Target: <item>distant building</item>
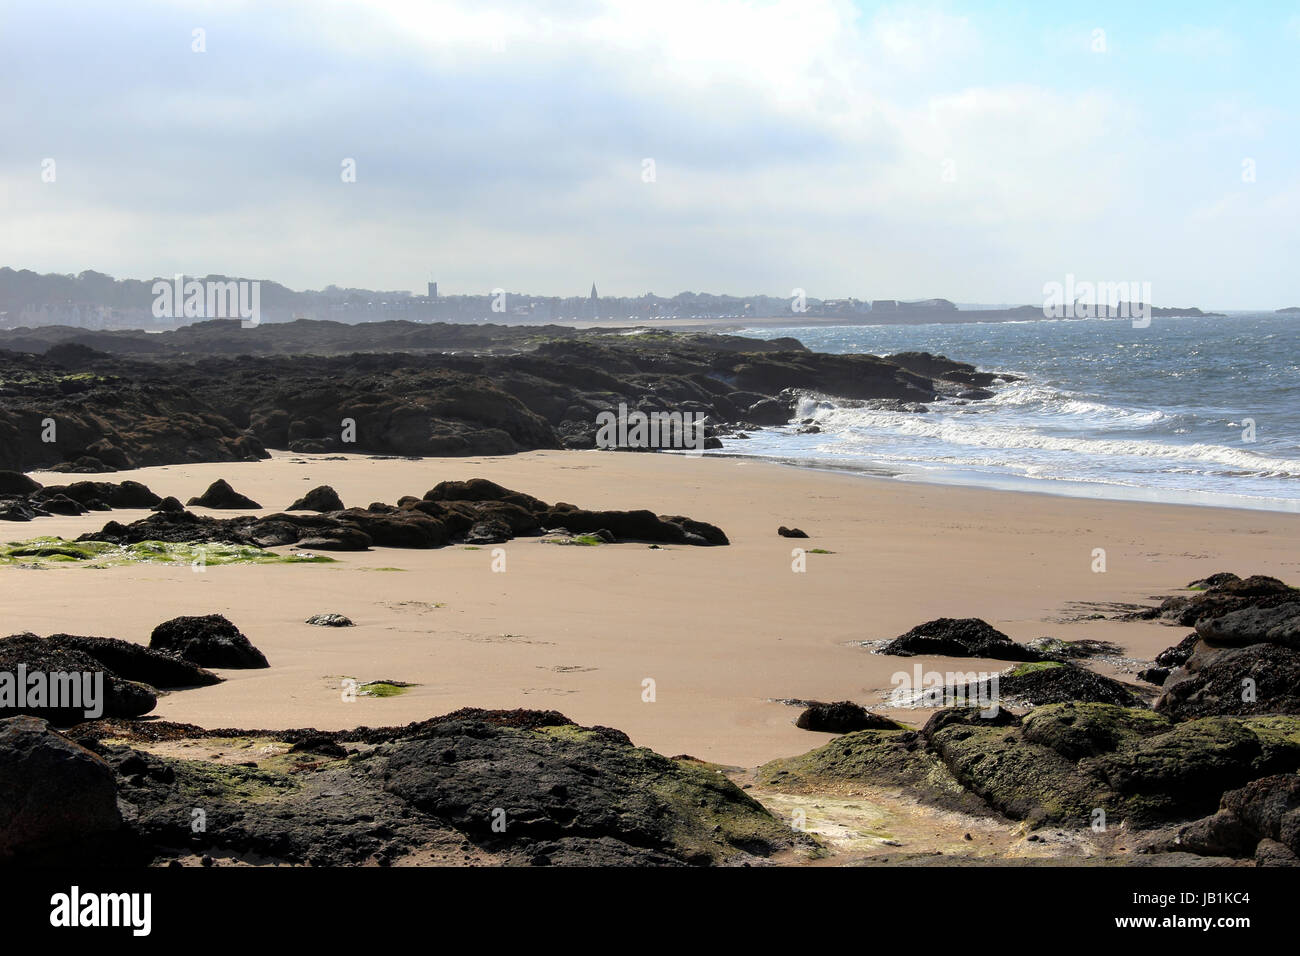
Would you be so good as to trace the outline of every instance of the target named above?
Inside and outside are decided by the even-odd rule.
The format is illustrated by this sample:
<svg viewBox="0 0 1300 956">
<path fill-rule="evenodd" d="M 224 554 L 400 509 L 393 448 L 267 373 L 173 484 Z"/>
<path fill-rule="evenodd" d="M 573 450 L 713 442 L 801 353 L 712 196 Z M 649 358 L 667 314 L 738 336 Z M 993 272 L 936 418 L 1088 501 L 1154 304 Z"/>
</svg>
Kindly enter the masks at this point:
<svg viewBox="0 0 1300 956">
<path fill-rule="evenodd" d="M 438 284 L 435 280 L 427 284 L 427 297 L 431 300 L 438 300 Z"/>
</svg>

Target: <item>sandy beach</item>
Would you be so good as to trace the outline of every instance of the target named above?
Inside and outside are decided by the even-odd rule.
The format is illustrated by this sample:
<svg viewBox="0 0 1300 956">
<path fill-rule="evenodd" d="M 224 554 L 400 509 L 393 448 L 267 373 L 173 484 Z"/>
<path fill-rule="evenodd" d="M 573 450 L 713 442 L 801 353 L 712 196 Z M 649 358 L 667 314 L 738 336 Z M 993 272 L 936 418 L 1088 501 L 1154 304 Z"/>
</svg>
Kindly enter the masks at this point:
<svg viewBox="0 0 1300 956">
<path fill-rule="evenodd" d="M 439 481 L 481 476 L 543 498 L 595 508 L 644 508 L 716 522 L 731 538 L 729 548 L 651 547 L 640 543 L 565 548 L 522 537 L 503 545 L 506 571 L 494 573 L 492 549 L 384 550 L 335 554 L 335 565 L 211 567 L 0 569 L 6 632 L 93 634 L 147 643 L 153 626 L 176 615 L 226 614 L 268 655 L 270 669 L 223 672 L 224 684 L 161 696 L 155 715 L 209 727 L 336 729 L 401 724 L 464 707 L 557 709 L 580 723 L 615 726 L 651 749 L 745 767 L 807 751 L 830 738 L 793 727 L 798 711 L 778 699 L 854 700 L 915 724 L 926 712 L 885 709 L 891 675 L 915 662 L 872 654 L 856 642 L 888 638 L 939 616 L 984 618 L 1019 641 L 1045 635 L 1114 641 L 1144 660 L 1181 638 L 1182 630 L 1149 622 L 1061 621 L 1075 602 L 1141 602 L 1219 569 L 1294 578 L 1300 559 L 1300 518 L 1282 514 L 1091 500 L 897 482 L 726 458 L 582 452 L 537 452 L 508 457 L 410 460 L 331 460 L 278 452 L 272 461 L 145 468 L 128 476 L 185 501 L 219 477 L 276 512 L 314 485 L 329 483 L 350 506 L 422 494 Z M 47 518 L 6 529 L 10 540 L 41 535 L 74 536 L 145 512 Z M 418 684 L 401 696 L 343 702 L 339 686 L 344 677 Z M 927 658 L 925 666 L 940 670 L 1000 670 L 1005 663 Z M 327 610 L 349 615 L 356 628 L 309 627 L 304 618 Z M 794 546 L 833 552 L 807 555 L 804 574 L 791 570 Z M 808 531 L 807 542 L 777 537 L 781 523 Z M 1107 573 L 1092 572 L 1094 548 L 1106 549 Z M 654 702 L 642 701 L 645 679 L 654 680 Z M 1100 663 L 1098 669 L 1122 675 L 1124 667 Z M 64 476 L 34 473 L 49 484 Z"/>
</svg>

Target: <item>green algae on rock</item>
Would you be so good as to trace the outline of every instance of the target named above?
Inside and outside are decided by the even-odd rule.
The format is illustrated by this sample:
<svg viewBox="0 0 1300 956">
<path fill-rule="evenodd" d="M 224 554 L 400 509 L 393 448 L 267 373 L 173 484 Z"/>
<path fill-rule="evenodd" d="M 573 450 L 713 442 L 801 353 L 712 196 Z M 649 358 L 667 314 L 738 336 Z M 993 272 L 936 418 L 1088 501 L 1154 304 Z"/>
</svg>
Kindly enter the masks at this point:
<svg viewBox="0 0 1300 956">
<path fill-rule="evenodd" d="M 146 541 L 123 545 L 112 542 L 88 540 L 69 541 L 58 537 L 40 537 L 0 545 L 0 566 L 54 567 L 71 565 L 98 568 L 137 564 L 220 566 L 228 565 L 333 563 L 334 559 L 321 555 L 282 554 L 250 545 L 215 543 L 206 544 Z"/>
<path fill-rule="evenodd" d="M 263 862 L 327 865 L 413 861 L 462 862 L 469 853 L 483 861 L 507 864 L 656 865 L 744 864 L 790 850 L 817 851 L 815 842 L 772 815 L 716 768 L 634 746 L 623 733 L 603 727 L 578 727 L 556 712 L 466 710 L 399 728 L 361 728 L 355 731 L 207 731 L 188 725 L 129 722 L 80 726 L 80 741 L 100 755 L 115 772 L 119 799 L 132 810 L 122 830 L 136 856 L 156 863 L 187 854 L 218 852 Z M 358 744 L 349 754 L 321 759 L 321 750 L 342 751 L 344 741 Z M 192 828 L 193 809 L 202 808 L 205 827 Z M 309 739 L 313 752 L 298 752 Z"/>
<path fill-rule="evenodd" d="M 759 769 L 758 782 L 784 792 L 839 792 L 868 786 L 905 788 L 927 803 L 954 806 L 971 797 L 1004 816 L 1032 826 L 1093 827 L 1101 810 L 1111 826 L 1152 827 L 1213 813 L 1223 793 L 1270 774 L 1295 771 L 1300 765 L 1300 716 L 1212 717 L 1177 723 L 1149 710 L 1104 703 L 1045 704 L 1020 719 L 1010 715 L 998 723 L 955 709 L 938 712 L 921 731 L 865 731 L 845 735 L 807 754 L 770 763 Z"/>
</svg>

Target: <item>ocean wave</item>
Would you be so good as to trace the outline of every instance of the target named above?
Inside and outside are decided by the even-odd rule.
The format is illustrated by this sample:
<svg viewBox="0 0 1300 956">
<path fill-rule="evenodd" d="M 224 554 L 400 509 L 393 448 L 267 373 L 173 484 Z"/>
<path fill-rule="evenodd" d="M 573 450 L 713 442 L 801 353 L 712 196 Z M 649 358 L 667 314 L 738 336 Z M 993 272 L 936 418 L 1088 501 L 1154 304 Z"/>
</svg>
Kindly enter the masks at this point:
<svg viewBox="0 0 1300 956">
<path fill-rule="evenodd" d="M 1127 437 L 1068 436 L 1046 433 L 1032 424 L 1010 420 L 994 424 L 955 417 L 936 410 L 923 414 L 871 408 L 843 408 L 823 401 L 807 411 L 822 429 L 821 447 L 838 455 L 858 451 L 880 453 L 892 438 L 923 439 L 951 446 L 997 450 L 1031 450 L 1081 456 L 1082 470 L 1093 471 L 1098 467 L 1096 458 L 1157 460 L 1172 463 L 1195 463 L 1225 466 L 1240 476 L 1279 478 L 1300 478 L 1300 459 L 1281 458 L 1242 448 L 1204 442 L 1176 444 L 1165 441 Z M 933 459 L 940 460 L 945 453 L 936 447 Z"/>
</svg>

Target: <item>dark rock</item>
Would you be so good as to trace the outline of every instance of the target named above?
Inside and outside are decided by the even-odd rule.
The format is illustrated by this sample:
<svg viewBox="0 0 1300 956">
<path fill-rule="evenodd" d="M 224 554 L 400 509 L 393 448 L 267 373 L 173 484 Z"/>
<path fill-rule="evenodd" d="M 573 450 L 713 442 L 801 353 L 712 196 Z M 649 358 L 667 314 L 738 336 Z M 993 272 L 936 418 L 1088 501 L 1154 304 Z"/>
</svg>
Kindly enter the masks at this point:
<svg viewBox="0 0 1300 956">
<path fill-rule="evenodd" d="M 1179 841 L 1187 850 L 1204 855 L 1229 856 L 1262 855 L 1270 865 L 1295 865 L 1292 861 L 1300 849 L 1300 777 L 1295 772 L 1259 778 L 1238 789 L 1224 793 L 1217 812 L 1184 828 L 1179 835 Z"/>
<path fill-rule="evenodd" d="M 900 656 L 913 656 L 921 654 L 961 657 L 976 657 L 1004 660 L 1037 661 L 1042 655 L 1028 647 L 1014 642 L 1006 635 L 980 619 L 958 619 L 940 618 L 918 626 L 891 641 L 881 648 L 879 653 Z"/>
<path fill-rule="evenodd" d="M 86 513 L 89 509 L 84 505 L 62 494 L 54 494 L 42 500 L 41 505 L 49 514 L 66 515 L 78 515 Z"/>
<path fill-rule="evenodd" d="M 0 500 L 0 520 L 15 521 L 30 521 L 39 516 L 49 515 L 44 509 L 39 512 L 22 499 Z"/>
<path fill-rule="evenodd" d="M 265 656 L 224 616 L 217 614 L 203 616 L 182 616 L 163 622 L 153 630 L 150 641 L 150 648 L 177 654 L 183 658 L 205 667 L 236 668 L 264 668 L 269 666 Z"/>
<path fill-rule="evenodd" d="M 1077 760 L 1115 751 L 1124 742 L 1168 732 L 1174 726 L 1165 718 L 1145 710 L 1128 708 L 1106 703 L 1069 703 L 1037 708 L 1023 719 L 1021 726 L 1025 741 L 1049 748 L 1061 756 L 1071 760 Z"/>
<path fill-rule="evenodd" d="M 1068 640 L 1052 637 L 1040 637 L 1027 642 L 1027 646 L 1048 658 L 1062 660 L 1084 659 L 1093 657 L 1122 655 L 1125 651 L 1122 647 L 1112 642 L 1089 639 Z"/>
<path fill-rule="evenodd" d="M 19 472 L 9 471 L 0 471 L 0 496 L 6 496 L 25 497 L 40 489 L 42 485 L 26 475 Z"/>
<path fill-rule="evenodd" d="M 364 766 L 388 791 L 421 812 L 450 822 L 477 842 L 542 852 L 553 862 L 593 861 L 617 853 L 607 862 L 709 863 L 767 855 L 790 842 L 790 833 L 737 786 L 707 768 L 672 760 L 592 731 L 568 730 L 560 734 L 516 730 L 478 721 L 444 719 L 411 738 L 395 741 Z M 493 834 L 494 808 L 504 808 L 505 834 Z"/>
<path fill-rule="evenodd" d="M 1289 847 L 1277 841 L 1265 838 L 1258 843 L 1255 854 L 1255 862 L 1257 867 L 1293 867 L 1300 866 L 1300 857 Z"/>
<path fill-rule="evenodd" d="M 151 509 L 156 512 L 169 513 L 176 513 L 183 512 L 185 509 L 181 502 L 175 496 L 167 496 Z"/>
<path fill-rule="evenodd" d="M 1156 656 L 1155 664 L 1163 668 L 1170 669 L 1182 666 L 1190 657 L 1200 638 L 1194 633 L 1186 637 L 1176 645 L 1166 649 Z"/>
<path fill-rule="evenodd" d="M 1110 753 L 1089 759 L 1087 768 L 1098 775 L 1120 794 L 1158 794 L 1165 800 L 1177 802 L 1188 808 L 1215 804 L 1225 790 L 1241 786 L 1251 779 L 1277 771 L 1280 765 L 1295 766 L 1300 757 L 1300 744 L 1280 739 L 1275 742 L 1265 738 L 1249 726 L 1231 718 L 1214 717 L 1177 724 L 1169 732 L 1150 735 L 1127 743 Z"/>
<path fill-rule="evenodd" d="M 729 539 L 721 529 L 709 523 L 692 519 L 681 515 L 662 515 L 659 520 L 681 528 L 685 534 L 685 542 L 694 545 L 723 546 L 729 545 Z M 616 534 L 612 530 L 604 529 L 607 534 Z M 603 529 L 597 529 L 597 533 Z"/>
<path fill-rule="evenodd" d="M 1273 643 L 1300 650 L 1300 599 L 1292 602 L 1268 607 L 1246 607 L 1217 617 L 1200 619 L 1196 625 L 1196 635 L 1218 646 L 1241 646 L 1258 643 Z"/>
<path fill-rule="evenodd" d="M 777 532 L 779 536 L 790 538 L 808 538 L 809 536 L 799 528 L 789 528 L 785 526 L 780 526 Z"/>
<path fill-rule="evenodd" d="M 1276 578 L 1260 575 L 1256 575 L 1243 579 L 1226 579 L 1190 596 L 1178 595 L 1165 599 L 1159 607 L 1148 614 L 1179 625 L 1194 627 L 1200 622 L 1247 608 L 1266 608 L 1297 601 L 1297 592 Z"/>
<path fill-rule="evenodd" d="M 350 509 L 333 515 L 337 520 L 364 533 L 374 546 L 385 547 L 426 549 L 440 547 L 448 543 L 450 535 L 445 524 L 418 511 L 399 511 L 393 514 L 378 514 L 362 509 Z"/>
<path fill-rule="evenodd" d="M 1216 589 L 1228 584 L 1237 582 L 1242 579 L 1234 573 L 1228 572 L 1219 572 L 1189 583 L 1186 587 L 1192 590 L 1201 590 Z"/>
<path fill-rule="evenodd" d="M 603 529 L 612 533 L 620 540 L 629 540 L 681 544 L 690 543 L 687 538 L 688 529 L 681 524 L 661 518 L 648 510 L 625 511 L 586 511 L 563 505 L 557 505 L 539 516 L 540 523 L 547 528 L 563 527 L 575 534 L 589 534 Z M 725 535 L 713 526 L 699 522 L 698 526 L 712 530 L 707 532 L 721 543 L 726 543 Z M 691 531 L 700 539 L 697 543 L 712 543 L 692 527 Z"/>
<path fill-rule="evenodd" d="M 347 758 L 347 749 L 326 734 L 313 734 L 294 743 L 290 750 L 291 753 L 305 753 L 334 758 Z"/>
<path fill-rule="evenodd" d="M 39 500 L 59 495 L 69 498 L 92 510 L 121 509 L 147 509 L 157 505 L 162 499 L 141 483 L 130 479 L 119 483 L 99 481 L 80 481 L 65 485 L 52 485 L 44 487 L 33 495 Z"/>
<path fill-rule="evenodd" d="M 187 506 L 199 506 L 213 509 L 232 510 L 254 510 L 262 508 L 260 504 L 234 490 L 225 479 L 218 479 L 210 485 L 201 496 L 193 497 L 187 502 Z"/>
<path fill-rule="evenodd" d="M 984 709 L 973 707 L 951 707 L 937 711 L 928 718 L 926 723 L 919 732 L 922 738 L 929 740 L 942 729 L 957 724 L 985 727 L 1018 727 L 1022 721 L 1021 717 L 1004 708 L 998 708 L 995 712 L 992 708 Z"/>
<path fill-rule="evenodd" d="M 1238 648 L 1213 649 L 1201 644 L 1183 668 L 1172 672 L 1153 708 L 1176 720 L 1219 715 L 1300 714 L 1300 651 L 1275 644 L 1256 644 Z"/>
<path fill-rule="evenodd" d="M 348 627 L 355 626 L 351 620 L 343 615 L 335 613 L 320 613 L 307 618 L 305 623 L 318 626 L 335 627 Z"/>
<path fill-rule="evenodd" d="M 512 537 L 510 529 L 502 523 L 493 521 L 483 521 L 474 524 L 464 538 L 465 544 L 476 545 L 487 545 L 508 542 Z"/>
<path fill-rule="evenodd" d="M 1104 703 L 1127 707 L 1143 706 L 1145 701 L 1136 688 L 1074 664 L 1058 662 L 1024 663 L 1003 673 L 999 679 L 999 694 L 1025 702 L 1033 706 L 1070 702 Z"/>
<path fill-rule="evenodd" d="M 298 548 L 303 551 L 338 551 L 351 552 L 368 550 L 373 543 L 370 536 L 355 528 L 341 528 L 326 532 L 299 539 L 297 543 Z"/>
<path fill-rule="evenodd" d="M 27 633 L 0 639 L 0 674 L 17 684 L 20 664 L 29 677 L 36 672 L 44 676 L 48 694 L 53 692 L 50 675 L 69 674 L 78 682 L 77 690 L 84 691 L 83 675 L 92 675 L 91 680 L 98 681 L 97 675 L 102 674 L 103 699 L 96 702 L 101 707 L 103 717 L 134 718 L 152 711 L 156 705 L 156 696 L 150 688 L 123 678 L 99 660 L 80 650 Z M 86 712 L 93 709 L 90 700 L 83 696 L 79 706 L 48 706 L 54 701 L 49 697 L 37 703 L 30 698 L 20 707 L 16 696 L 12 704 L 0 702 L 0 718 L 24 714 L 43 718 L 58 726 L 69 726 L 90 719 Z"/>
<path fill-rule="evenodd" d="M 97 540 L 129 545 L 145 541 L 240 544 L 267 548 L 298 544 L 301 549 L 356 551 L 371 547 L 438 548 L 457 540 L 473 544 L 496 543 L 523 535 L 537 535 L 546 527 L 566 527 L 580 534 L 603 532 L 616 538 L 696 545 L 727 545 L 727 535 L 713 524 L 678 515 L 657 516 L 648 511 L 585 511 L 563 503 L 550 508 L 539 500 L 478 478 L 467 482 L 444 482 L 423 498 L 403 497 L 398 506 L 375 503 L 365 509 L 355 508 L 309 515 L 280 513 L 262 517 L 248 516 L 217 518 L 184 512 L 172 513 L 158 512 L 127 525 L 109 521 L 101 531 L 82 534 L 78 541 Z"/>
<path fill-rule="evenodd" d="M 132 544 L 148 541 L 161 541 L 171 543 L 224 543 L 259 546 L 251 531 L 257 519 L 249 517 L 233 519 L 224 519 L 197 515 L 183 510 L 179 512 L 157 512 L 126 525 L 116 521 L 109 521 L 100 530 L 79 535 L 76 541 L 107 541 L 119 544 Z"/>
<path fill-rule="evenodd" d="M 50 729 L 46 722 L 26 715 L 0 720 L 0 859 L 40 856 L 43 862 L 80 863 L 84 859 L 79 853 L 85 841 L 118 830 L 121 825 L 114 773 L 101 758 Z"/>
<path fill-rule="evenodd" d="M 807 730 L 841 734 L 864 730 L 893 730 L 904 729 L 897 722 L 869 711 L 854 702 L 842 701 L 833 703 L 811 702 L 796 720 L 796 727 Z"/>
<path fill-rule="evenodd" d="M 481 478 L 476 478 L 465 481 L 445 481 L 440 483 L 424 495 L 424 499 L 438 501 L 499 501 L 515 504 L 531 512 L 544 512 L 548 507 L 545 502 L 530 495 L 509 490 L 494 482 Z"/>
<path fill-rule="evenodd" d="M 169 689 L 212 685 L 222 681 L 218 676 L 178 656 L 118 639 L 55 634 L 46 639 L 53 646 L 81 652 L 98 661 L 117 675 L 127 680 L 140 682 L 156 688 Z"/>
<path fill-rule="evenodd" d="M 774 399 L 766 398 L 751 405 L 745 412 L 745 416 L 748 421 L 760 426 L 786 425 L 793 416 L 793 408 L 787 403 L 781 402 Z"/>
<path fill-rule="evenodd" d="M 1163 685 L 1171 672 L 1170 668 L 1166 667 L 1155 666 L 1143 670 L 1138 673 L 1138 679 L 1158 686 Z"/>
<path fill-rule="evenodd" d="M 328 485 L 323 485 L 312 489 L 308 493 L 291 504 L 286 511 L 310 511 L 322 513 L 345 510 L 341 499 L 332 487 Z"/>
</svg>

